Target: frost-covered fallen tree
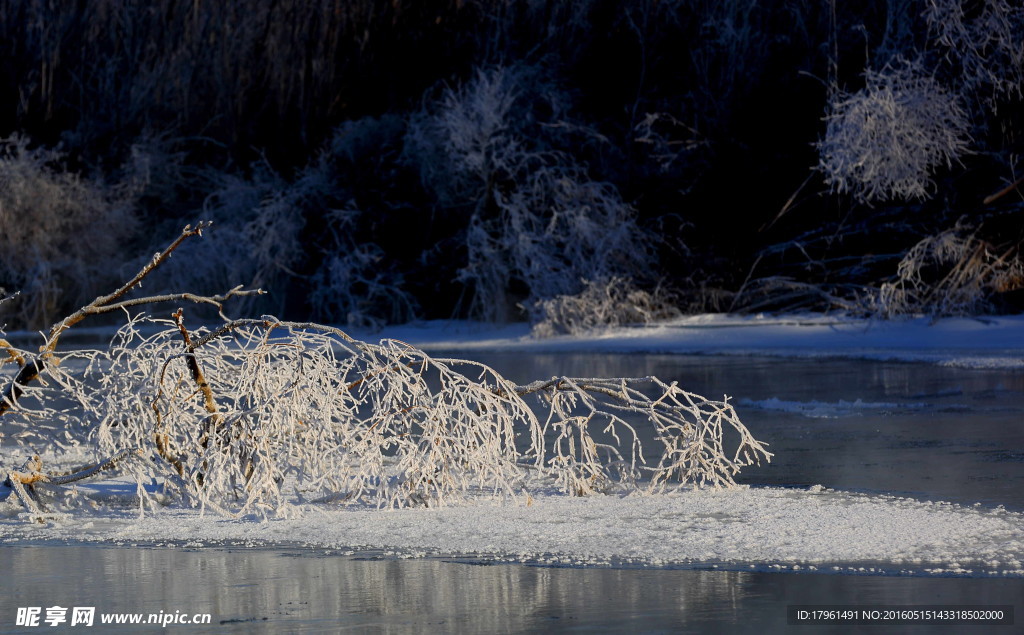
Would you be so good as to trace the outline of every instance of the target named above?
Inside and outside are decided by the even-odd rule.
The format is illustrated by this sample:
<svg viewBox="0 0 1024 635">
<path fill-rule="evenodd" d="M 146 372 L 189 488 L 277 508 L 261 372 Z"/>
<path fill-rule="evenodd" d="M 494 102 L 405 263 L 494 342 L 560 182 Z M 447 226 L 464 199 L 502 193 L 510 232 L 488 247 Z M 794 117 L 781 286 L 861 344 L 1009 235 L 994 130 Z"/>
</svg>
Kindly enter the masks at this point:
<svg viewBox="0 0 1024 635">
<path fill-rule="evenodd" d="M 690 485 L 730 486 L 740 468 L 772 457 L 739 420 L 729 401 L 711 401 L 653 377 L 630 379 L 593 379 L 558 377 L 518 386 L 482 363 L 433 357 L 396 339 L 370 344 L 324 324 L 285 322 L 272 317 L 224 321 L 213 328 L 189 330 L 182 308 L 168 320 L 131 316 L 105 349 L 57 351 L 61 334 L 87 316 L 167 301 L 208 303 L 220 308 L 230 297 L 256 293 L 237 288 L 221 296 L 176 295 L 134 298 L 127 295 L 186 239 L 200 234 L 206 224 L 187 229 L 120 290 L 94 301 L 52 327 L 37 355 L 0 341 L 7 365 L 18 367 L 4 376 L 0 423 L 22 430 L 14 435 L 43 454 L 86 447 L 97 459 L 93 464 L 63 473 L 48 471 L 38 455 L 19 468 L 3 466 L 5 488 L 35 518 L 51 505 L 72 508 L 83 497 L 67 486 L 111 469 L 133 477 L 141 509 L 175 503 L 207 508 L 232 516 L 289 514 L 315 503 L 359 503 L 385 507 L 441 504 L 483 494 L 529 501 L 530 493 L 556 491 L 576 495 L 622 491 L 648 493 Z"/>
</svg>

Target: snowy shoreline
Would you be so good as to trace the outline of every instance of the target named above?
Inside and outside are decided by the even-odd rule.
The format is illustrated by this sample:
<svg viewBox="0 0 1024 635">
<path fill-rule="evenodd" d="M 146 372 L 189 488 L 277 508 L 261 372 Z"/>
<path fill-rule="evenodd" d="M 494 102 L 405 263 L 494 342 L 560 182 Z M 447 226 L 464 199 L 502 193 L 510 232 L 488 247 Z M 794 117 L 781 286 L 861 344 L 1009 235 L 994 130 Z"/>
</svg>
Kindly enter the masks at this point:
<svg viewBox="0 0 1024 635">
<path fill-rule="evenodd" d="M 758 356 L 793 358 L 836 358 L 929 363 L 962 368 L 1024 369 L 1024 316 L 996 316 L 980 318 L 916 319 L 883 321 L 828 316 L 819 314 L 771 316 L 737 316 L 707 313 L 649 325 L 626 326 L 585 335 L 570 335 L 541 339 L 531 337 L 526 324 L 498 325 L 458 321 L 431 321 L 388 327 L 379 332 L 352 332 L 368 342 L 391 337 L 429 351 L 553 353 L 566 352 L 595 353 L 652 353 L 702 355 Z"/>
<path fill-rule="evenodd" d="M 936 363 L 961 367 L 1024 368 L 1024 315 L 1011 315 L 932 319 L 925 317 L 886 321 L 816 314 L 751 315 L 698 314 L 667 321 L 597 330 L 590 333 L 542 338 L 532 337 L 527 323 L 496 324 L 462 320 L 429 320 L 389 326 L 374 331 L 337 325 L 352 336 L 367 342 L 394 338 L 427 351 L 554 353 L 563 352 L 594 353 L 643 353 L 860 359 Z M 108 342 L 121 324 L 105 326 L 77 326 L 61 337 L 65 345 L 95 345 Z M 43 334 L 26 331 L 10 331 L 4 337 L 17 346 L 39 345 Z M 144 324 L 139 330 L 145 335 L 153 328 Z"/>
</svg>

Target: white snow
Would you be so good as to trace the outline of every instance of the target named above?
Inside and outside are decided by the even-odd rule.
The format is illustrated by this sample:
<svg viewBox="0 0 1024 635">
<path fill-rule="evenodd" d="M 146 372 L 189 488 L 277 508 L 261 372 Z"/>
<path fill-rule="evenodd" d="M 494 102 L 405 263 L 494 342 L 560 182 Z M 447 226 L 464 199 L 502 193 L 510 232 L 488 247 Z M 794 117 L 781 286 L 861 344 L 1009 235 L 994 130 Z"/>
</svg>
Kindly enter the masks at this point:
<svg viewBox="0 0 1024 635">
<path fill-rule="evenodd" d="M 765 316 L 736 316 L 708 314 L 685 317 L 664 323 L 617 328 L 582 336 L 568 336 L 539 339 L 530 337 L 527 325 L 496 326 L 478 323 L 433 321 L 388 328 L 378 333 L 357 333 L 362 339 L 395 338 L 425 350 L 472 351 L 636 353 L 661 353 L 727 355 L 755 355 L 802 358 L 825 357 L 922 362 L 965 368 L 1024 369 L 1024 316 L 1005 316 L 978 318 L 951 318 L 934 321 L 924 318 L 884 321 L 813 315 Z"/>
<path fill-rule="evenodd" d="M 315 506 L 301 518 L 260 522 L 229 519 L 188 509 L 167 509 L 141 517 L 133 508 L 85 514 L 89 518 L 56 517 L 41 523 L 24 522 L 11 500 L 0 503 L 0 541 L 77 540 L 154 544 L 298 544 L 334 550 L 372 549 L 396 557 L 442 556 L 572 565 L 686 566 L 775 570 L 873 571 L 925 575 L 1024 576 L 1024 514 L 1003 510 L 836 491 L 817 486 L 807 489 L 740 486 L 732 489 L 701 489 L 656 496 L 595 496 L 580 498 L 552 495 L 501 503 L 485 498 L 460 506 L 383 511 L 365 508 Z M 915 361 L 975 368 L 1024 369 L 1024 317 L 880 323 L 818 316 L 764 317 L 694 316 L 663 325 L 625 328 L 586 337 L 530 339 L 526 327 L 437 322 L 394 327 L 378 334 L 354 333 L 365 340 L 392 337 L 429 350 L 547 352 L 664 352 L 693 354 L 768 355 L 791 357 L 827 356 Z M 863 409 L 885 409 L 895 404 L 866 402 L 787 402 L 768 398 L 747 406 L 801 412 L 809 416 L 836 416 Z M 99 495 L 117 496 L 118 482 L 84 483 Z M 4 446 L 5 464 L 14 449 Z"/>
<path fill-rule="evenodd" d="M 729 489 L 705 489 L 655 496 L 541 497 L 516 504 L 484 500 L 456 507 L 391 510 L 316 507 L 300 519 L 256 522 L 233 520 L 189 510 L 170 509 L 140 518 L 135 512 L 93 518 L 86 528 L 69 516 L 50 520 L 46 525 L 21 522 L 0 523 L 2 540 L 99 540 L 125 544 L 186 544 L 190 546 L 228 543 L 249 545 L 296 544 L 330 550 L 375 550 L 395 557 L 439 556 L 570 565 L 690 566 L 745 569 L 798 569 L 809 565 L 855 571 L 865 568 L 893 573 L 1024 576 L 1024 515 L 999 508 L 992 510 L 885 496 L 838 492 L 816 486 L 801 490 L 739 486 Z"/>
</svg>

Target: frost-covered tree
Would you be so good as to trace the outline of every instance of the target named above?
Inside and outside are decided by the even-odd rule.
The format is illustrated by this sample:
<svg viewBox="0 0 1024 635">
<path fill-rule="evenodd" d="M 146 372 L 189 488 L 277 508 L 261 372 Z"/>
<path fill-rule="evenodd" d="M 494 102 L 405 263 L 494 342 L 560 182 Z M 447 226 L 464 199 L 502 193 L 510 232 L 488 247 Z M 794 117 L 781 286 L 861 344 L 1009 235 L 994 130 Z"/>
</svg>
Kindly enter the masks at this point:
<svg viewBox="0 0 1024 635">
<path fill-rule="evenodd" d="M 34 519 L 58 509 L 73 509 L 82 497 L 64 486 L 111 469 L 133 476 L 142 510 L 179 502 L 233 516 L 294 514 L 314 504 L 367 504 L 379 507 L 444 504 L 479 495 L 529 499 L 530 493 L 557 491 L 574 495 L 621 491 L 648 493 L 695 485 L 730 486 L 738 469 L 771 456 L 740 422 L 728 400 L 712 401 L 652 377 L 633 379 L 552 378 L 517 386 L 486 365 L 464 360 L 435 358 L 400 341 L 362 342 L 333 327 L 262 318 L 229 320 L 208 329 L 190 329 L 181 308 L 168 319 L 130 318 L 105 349 L 58 352 L 60 335 L 87 317 L 167 301 L 209 304 L 219 308 L 229 299 L 253 293 L 237 288 L 216 297 L 190 294 L 135 298 L 127 295 L 187 239 L 206 229 L 204 224 L 186 230 L 125 285 L 54 324 L 37 355 L 0 340 L 7 368 L 0 409 L 6 423 L 23 429 L 17 438 L 35 447 L 92 449 L 97 462 L 62 474 L 48 469 L 37 455 L 20 467 L 4 466 L 6 493 Z"/>
<path fill-rule="evenodd" d="M 996 190 L 986 177 L 1006 170 L 1006 187 L 980 201 L 986 207 L 1015 190 L 1021 182 L 1014 173 L 1017 151 L 1015 128 L 1019 125 L 1018 106 L 1024 84 L 1024 6 L 1008 0 L 925 0 L 919 3 L 888 4 L 885 39 L 870 53 L 879 61 L 865 71 L 863 88 L 851 92 L 843 91 L 832 77 L 824 138 L 819 144 L 819 171 L 832 192 L 850 193 L 858 202 L 871 204 L 909 199 L 920 202 L 942 193 L 929 207 L 931 218 L 902 224 L 901 232 L 914 232 L 905 252 L 895 254 L 896 272 L 858 294 L 857 304 L 873 315 L 957 315 L 990 310 L 998 304 L 998 295 L 1021 288 L 1019 246 L 1006 242 L 1005 222 L 989 217 L 989 210 L 972 208 L 976 182 Z M 961 157 L 975 155 L 968 168 L 986 174 L 982 179 L 935 179 L 942 171 L 964 167 Z M 969 232 L 962 221 L 964 214 L 977 217 L 969 222 L 978 228 Z"/>
<path fill-rule="evenodd" d="M 886 317 L 913 315 L 927 315 L 934 317 L 973 315 L 990 311 L 994 306 L 994 297 L 998 294 L 1024 287 L 1024 265 L 1016 248 L 998 248 L 978 236 L 968 228 L 959 225 L 953 228 L 925 238 L 912 247 L 899 262 L 896 275 L 881 286 L 876 296 L 876 314 Z"/>
<path fill-rule="evenodd" d="M 272 292 L 270 299 L 246 298 L 239 304 L 242 309 L 251 309 L 257 301 L 263 309 L 279 310 L 284 287 L 305 256 L 300 236 L 305 223 L 301 205 L 306 198 L 317 193 L 315 184 L 287 181 L 264 162 L 253 166 L 250 178 L 218 172 L 211 175 L 214 188 L 204 201 L 203 212 L 218 228 L 200 254 L 198 245 L 183 245 L 181 258 L 170 259 L 162 269 L 159 285 L 164 289 L 187 288 L 210 295 L 217 290 L 241 285 L 264 288 Z"/>
<path fill-rule="evenodd" d="M 387 256 L 380 247 L 371 242 L 360 242 L 354 238 L 358 218 L 362 212 L 351 205 L 349 209 L 333 209 L 324 214 L 322 220 L 326 224 L 327 230 L 319 265 L 310 278 L 310 290 L 308 301 L 315 315 L 323 319 L 352 326 L 379 328 L 386 323 L 398 323 L 407 321 L 416 315 L 416 302 L 404 289 L 402 276 L 389 266 Z"/>
<path fill-rule="evenodd" d="M 353 147 L 373 142 L 365 138 L 374 125 L 366 122 L 352 122 L 339 126 L 332 141 L 289 179 L 280 174 L 264 160 L 252 165 L 245 175 L 209 171 L 206 185 L 212 189 L 205 199 L 202 211 L 219 229 L 209 237 L 214 246 L 183 245 L 183 258 L 173 259 L 164 266 L 158 283 L 165 289 L 188 288 L 204 293 L 240 285 L 264 288 L 270 292 L 267 296 L 246 298 L 237 303 L 238 310 L 283 312 L 289 299 L 289 289 L 297 287 L 305 292 L 305 303 L 315 319 L 355 326 L 378 327 L 385 323 L 405 321 L 414 317 L 415 301 L 402 287 L 403 279 L 379 245 L 359 235 L 365 215 L 351 195 L 342 163 L 353 161 Z"/>
<path fill-rule="evenodd" d="M 20 295 L 0 308 L 0 315 L 21 327 L 36 327 L 54 320 L 59 313 L 85 301 L 102 284 L 114 281 L 127 258 L 123 251 L 124 244 L 131 239 L 138 224 L 131 194 L 97 180 L 87 179 L 64 168 L 66 158 L 59 151 L 31 145 L 25 136 L 13 136 L 0 141 L 0 287 Z"/>
<path fill-rule="evenodd" d="M 968 148 L 970 140 L 970 120 L 958 94 L 947 89 L 925 69 L 921 60 L 865 71 L 865 86 L 852 94 L 837 90 L 831 97 L 824 139 L 819 144 L 820 160 L 819 167 L 828 186 L 836 192 L 850 193 L 862 201 L 871 202 L 893 198 L 922 199 L 931 195 L 933 187 L 932 176 L 938 168 L 951 167 Z"/>
<path fill-rule="evenodd" d="M 437 99 L 411 118 L 407 135 L 406 154 L 420 168 L 426 186 L 434 192 L 440 206 L 465 214 L 466 261 L 457 277 L 472 290 L 471 313 L 489 320 L 505 320 L 522 315 L 523 309 L 535 321 L 545 320 L 543 300 L 582 293 L 588 281 L 619 279 L 624 285 L 648 278 L 654 261 L 653 236 L 638 225 L 635 212 L 613 185 L 591 179 L 585 166 L 557 144 L 560 133 L 581 127 L 571 122 L 563 93 L 535 69 L 524 66 L 482 68 L 461 86 L 445 88 Z"/>
<path fill-rule="evenodd" d="M 933 41 L 943 48 L 946 61 L 955 66 L 958 82 L 964 90 L 976 94 L 987 92 L 990 102 L 1003 98 L 1024 97 L 1024 6 L 1018 0 L 981 0 L 977 2 L 965 2 L 961 0 L 926 0 L 923 14 Z"/>
</svg>

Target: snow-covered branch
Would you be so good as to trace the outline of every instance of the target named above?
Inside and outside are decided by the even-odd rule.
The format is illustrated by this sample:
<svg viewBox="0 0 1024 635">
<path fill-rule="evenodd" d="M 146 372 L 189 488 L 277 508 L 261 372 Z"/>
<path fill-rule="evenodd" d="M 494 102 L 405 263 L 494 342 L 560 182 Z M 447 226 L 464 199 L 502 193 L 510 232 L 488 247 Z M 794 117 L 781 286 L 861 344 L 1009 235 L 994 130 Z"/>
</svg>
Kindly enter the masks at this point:
<svg viewBox="0 0 1024 635">
<path fill-rule="evenodd" d="M 334 326 L 282 321 L 271 316 L 227 321 L 211 328 L 187 329 L 181 309 L 171 319 L 130 318 L 105 348 L 73 352 L 71 364 L 45 364 L 36 356 L 11 378 L 5 415 L 21 422 L 40 421 L 55 429 L 35 442 L 62 437 L 66 443 L 110 459 L 75 475 L 75 481 L 115 465 L 135 480 L 143 508 L 176 501 L 233 516 L 290 514 L 316 502 L 395 507 L 444 504 L 481 496 L 528 500 L 530 492 L 553 491 L 576 495 L 604 492 L 660 492 L 672 486 L 730 486 L 740 468 L 771 457 L 764 444 L 754 439 L 726 400 L 711 401 L 653 377 L 608 379 L 559 377 L 518 386 L 487 365 L 467 360 L 435 358 L 402 341 L 361 342 Z M 43 508 L 32 491 L 36 482 L 58 487 L 63 481 L 38 467 L 9 474 L 8 485 L 33 515 Z M 62 331 L 90 313 L 84 309 L 55 326 L 43 349 L 55 358 L 56 341 Z M 97 310 L 118 304 L 127 286 L 94 302 Z M 46 383 L 30 384 L 32 375 L 45 374 Z"/>
</svg>

